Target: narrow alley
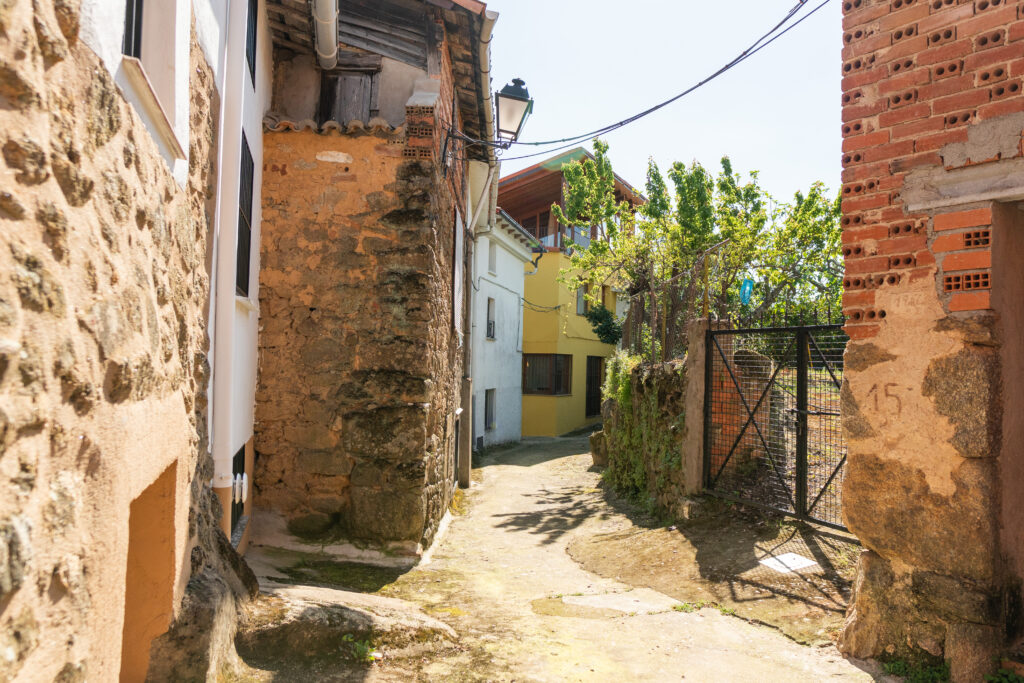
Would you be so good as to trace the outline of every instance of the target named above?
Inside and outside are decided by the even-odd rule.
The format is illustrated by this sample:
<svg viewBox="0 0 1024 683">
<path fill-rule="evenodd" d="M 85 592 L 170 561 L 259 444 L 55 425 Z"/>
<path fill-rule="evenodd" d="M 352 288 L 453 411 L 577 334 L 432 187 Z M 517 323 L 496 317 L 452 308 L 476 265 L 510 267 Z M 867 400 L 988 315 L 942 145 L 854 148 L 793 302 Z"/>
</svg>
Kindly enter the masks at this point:
<svg viewBox="0 0 1024 683">
<path fill-rule="evenodd" d="M 267 633 L 243 645 L 249 637 L 243 625 L 238 648 L 254 680 L 630 681 L 710 680 L 751 681 L 873 680 L 870 667 L 844 660 L 831 644 L 800 645 L 773 628 L 749 623 L 725 608 L 681 602 L 654 590 L 599 576 L 584 569 L 567 552 L 571 544 L 629 530 L 634 523 L 607 500 L 584 436 L 530 440 L 484 457 L 469 493 L 459 503 L 460 511 L 426 562 L 396 578 L 383 569 L 378 582 L 356 579 L 355 571 L 290 555 L 253 548 L 248 557 L 266 594 L 310 597 L 309 588 L 293 586 L 296 581 L 324 586 L 352 584 L 384 597 L 338 593 L 333 597 L 350 608 L 355 604 L 373 619 L 387 611 L 389 623 L 401 622 L 408 631 L 402 639 L 395 632 L 379 641 L 381 629 L 374 626 L 365 646 L 379 648 L 380 659 L 372 664 L 355 664 L 344 646 L 314 659 L 306 648 L 317 638 L 283 639 L 284 649 L 276 654 Z M 270 632 L 288 622 L 277 606 L 266 608 Z M 306 607 L 300 619 L 318 621 Z M 301 566 L 318 568 L 312 572 L 295 571 Z M 433 617 L 445 625 L 430 626 Z"/>
</svg>

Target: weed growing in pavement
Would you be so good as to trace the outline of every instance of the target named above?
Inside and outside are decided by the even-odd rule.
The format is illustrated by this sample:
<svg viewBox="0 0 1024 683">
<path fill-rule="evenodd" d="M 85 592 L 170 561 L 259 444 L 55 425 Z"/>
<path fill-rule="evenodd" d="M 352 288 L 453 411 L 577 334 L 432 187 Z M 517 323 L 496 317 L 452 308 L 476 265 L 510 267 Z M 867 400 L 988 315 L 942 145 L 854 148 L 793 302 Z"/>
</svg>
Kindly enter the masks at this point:
<svg viewBox="0 0 1024 683">
<path fill-rule="evenodd" d="M 937 663 L 917 662 L 909 662 L 903 659 L 896 659 L 882 664 L 887 674 L 903 677 L 906 683 L 944 683 L 949 681 L 950 671 L 948 662 Z"/>
<path fill-rule="evenodd" d="M 354 661 L 362 663 L 372 663 L 380 657 L 380 654 L 369 640 L 356 640 L 352 634 L 345 634 L 341 639 L 348 652 L 349 657 Z"/>
</svg>

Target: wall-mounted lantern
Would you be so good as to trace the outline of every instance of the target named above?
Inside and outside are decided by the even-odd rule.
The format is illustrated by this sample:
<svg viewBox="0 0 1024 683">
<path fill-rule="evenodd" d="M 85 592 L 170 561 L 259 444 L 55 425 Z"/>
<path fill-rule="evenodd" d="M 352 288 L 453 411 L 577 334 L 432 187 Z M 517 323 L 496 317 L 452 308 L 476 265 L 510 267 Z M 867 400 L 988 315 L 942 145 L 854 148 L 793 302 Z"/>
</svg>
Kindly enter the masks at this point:
<svg viewBox="0 0 1024 683">
<path fill-rule="evenodd" d="M 506 85 L 495 95 L 497 118 L 496 126 L 498 140 L 506 150 L 519 136 L 527 118 L 532 111 L 533 103 L 522 79 L 516 78 L 511 83 Z"/>
</svg>

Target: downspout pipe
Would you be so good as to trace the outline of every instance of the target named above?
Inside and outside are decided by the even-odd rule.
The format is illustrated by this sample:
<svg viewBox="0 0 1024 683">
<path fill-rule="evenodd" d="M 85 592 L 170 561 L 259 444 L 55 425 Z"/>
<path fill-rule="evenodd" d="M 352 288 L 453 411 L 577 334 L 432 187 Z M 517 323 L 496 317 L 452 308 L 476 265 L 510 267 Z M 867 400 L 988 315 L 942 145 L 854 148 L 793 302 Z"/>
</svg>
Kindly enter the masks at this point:
<svg viewBox="0 0 1024 683">
<path fill-rule="evenodd" d="M 468 240 L 464 281 L 469 285 L 464 288 L 464 326 L 463 345 L 464 360 L 461 402 L 462 407 L 457 478 L 459 488 L 469 488 L 471 481 L 471 462 L 473 427 L 472 346 L 473 279 L 475 275 L 475 261 L 473 240 Z M 484 101 L 484 118 L 486 140 L 493 140 L 495 131 L 493 105 L 490 90 L 490 43 L 498 12 L 486 10 L 481 13 L 482 21 L 480 32 L 479 65 L 481 76 L 481 88 L 486 90 Z M 492 147 L 488 147 L 488 176 L 468 227 L 473 235 L 483 206 L 488 206 L 488 223 L 493 220 L 495 193 L 490 190 L 497 185 L 493 182 L 498 170 L 496 155 Z"/>
<path fill-rule="evenodd" d="M 235 281 L 237 238 L 237 203 L 227 198 L 238 198 L 240 180 L 238 171 L 241 152 L 243 87 L 245 76 L 245 57 L 237 40 L 240 35 L 232 28 L 247 26 L 247 5 L 237 0 L 228 4 L 223 69 L 224 78 L 221 91 L 220 146 L 218 153 L 218 202 L 215 222 L 216 250 L 215 270 L 211 294 L 215 301 L 213 316 L 214 323 L 212 375 L 211 380 L 213 388 L 211 441 L 214 466 L 213 488 L 225 511 L 229 510 L 232 496 L 232 467 L 234 454 L 231 430 L 233 407 L 234 343 L 236 299 Z M 223 514 L 221 521 L 222 529 L 230 539 L 230 514 Z"/>
<path fill-rule="evenodd" d="M 324 70 L 331 70 L 337 66 L 338 56 L 338 0 L 312 0 L 311 10 L 314 27 L 314 46 L 320 68 Z"/>
</svg>

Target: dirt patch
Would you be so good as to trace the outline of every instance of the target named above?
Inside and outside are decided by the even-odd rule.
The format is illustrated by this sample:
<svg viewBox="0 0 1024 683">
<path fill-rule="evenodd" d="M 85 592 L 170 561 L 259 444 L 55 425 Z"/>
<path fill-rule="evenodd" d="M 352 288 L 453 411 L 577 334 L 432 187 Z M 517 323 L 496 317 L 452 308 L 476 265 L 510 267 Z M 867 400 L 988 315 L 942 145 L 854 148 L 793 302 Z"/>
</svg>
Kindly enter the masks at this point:
<svg viewBox="0 0 1024 683">
<path fill-rule="evenodd" d="M 834 641 L 845 613 L 860 548 L 847 537 L 799 523 L 711 500 L 698 507 L 697 515 L 672 526 L 651 528 L 653 522 L 620 500 L 615 505 L 640 524 L 602 533 L 577 536 L 568 546 L 569 555 L 589 571 L 635 586 L 649 587 L 688 604 L 713 603 L 728 613 L 775 627 L 798 642 L 818 644 Z M 791 553 L 815 562 L 812 566 L 783 573 L 762 564 L 762 560 L 781 557 Z"/>
</svg>

